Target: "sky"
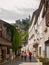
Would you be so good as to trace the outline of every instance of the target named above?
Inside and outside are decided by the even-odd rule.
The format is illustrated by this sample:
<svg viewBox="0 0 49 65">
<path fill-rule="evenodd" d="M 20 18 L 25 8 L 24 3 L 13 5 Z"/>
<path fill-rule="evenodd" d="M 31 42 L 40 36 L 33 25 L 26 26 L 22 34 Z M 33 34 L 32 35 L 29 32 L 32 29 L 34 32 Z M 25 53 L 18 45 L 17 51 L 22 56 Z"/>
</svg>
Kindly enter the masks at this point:
<svg viewBox="0 0 49 65">
<path fill-rule="evenodd" d="M 1 19 L 9 23 L 13 23 L 18 19 L 24 19 L 30 15 L 31 17 L 33 13 L 39 6 L 40 0 L 0 0 L 0 19 Z"/>
</svg>

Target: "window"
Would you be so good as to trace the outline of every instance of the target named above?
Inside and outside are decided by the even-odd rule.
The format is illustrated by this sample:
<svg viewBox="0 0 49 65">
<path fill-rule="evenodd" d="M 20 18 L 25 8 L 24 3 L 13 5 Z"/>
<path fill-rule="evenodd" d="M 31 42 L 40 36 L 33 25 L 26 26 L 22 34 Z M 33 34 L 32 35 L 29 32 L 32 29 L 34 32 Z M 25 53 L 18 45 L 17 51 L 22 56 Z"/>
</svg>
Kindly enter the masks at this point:
<svg viewBox="0 0 49 65">
<path fill-rule="evenodd" d="M 39 47 L 39 53 L 41 56 L 41 47 Z"/>
<path fill-rule="evenodd" d="M 49 0 L 48 0 L 48 4 L 49 2 Z"/>
<path fill-rule="evenodd" d="M 49 0 L 48 2 L 48 7 L 49 5 Z"/>
<path fill-rule="evenodd" d="M 10 54 L 10 51 L 8 47 L 7 48 L 7 54 Z"/>
<path fill-rule="evenodd" d="M 0 37 L 2 37 L 2 31 L 0 31 Z"/>
<path fill-rule="evenodd" d="M 49 0 L 47 0 L 48 6 L 49 4 Z"/>
</svg>

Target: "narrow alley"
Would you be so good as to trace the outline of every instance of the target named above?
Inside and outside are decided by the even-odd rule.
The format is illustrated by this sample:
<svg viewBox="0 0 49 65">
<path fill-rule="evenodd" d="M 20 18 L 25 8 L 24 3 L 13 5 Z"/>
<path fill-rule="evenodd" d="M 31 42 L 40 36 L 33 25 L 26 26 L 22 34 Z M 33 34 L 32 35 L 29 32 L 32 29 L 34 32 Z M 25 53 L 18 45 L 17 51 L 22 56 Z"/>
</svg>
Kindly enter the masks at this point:
<svg viewBox="0 0 49 65">
<path fill-rule="evenodd" d="M 12 61 L 8 61 L 7 63 L 2 63 L 2 65 L 42 65 L 42 63 L 38 61 L 35 57 L 32 57 L 32 61 L 30 63 L 28 56 L 26 61 L 25 62 L 23 58 L 23 60 L 20 59 L 16 60 L 16 59 Z"/>
</svg>

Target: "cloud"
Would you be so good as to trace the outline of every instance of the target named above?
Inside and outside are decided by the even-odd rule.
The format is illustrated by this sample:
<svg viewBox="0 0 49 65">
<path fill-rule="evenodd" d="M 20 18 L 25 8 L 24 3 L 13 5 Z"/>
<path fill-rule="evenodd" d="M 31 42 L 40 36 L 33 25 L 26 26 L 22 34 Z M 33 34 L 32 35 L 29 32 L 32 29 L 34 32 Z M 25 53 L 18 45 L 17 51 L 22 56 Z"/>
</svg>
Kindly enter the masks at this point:
<svg viewBox="0 0 49 65">
<path fill-rule="evenodd" d="M 23 15 L 22 13 L 21 15 L 22 12 L 18 13 L 20 12 L 10 11 L 6 10 L 1 8 L 0 11 L 1 9 L 0 14 L 0 19 L 5 20 L 6 21 L 7 19 L 7 22 L 11 23 L 15 21 L 17 19 L 21 19 L 25 18 L 29 16 L 29 12 L 25 13 L 27 12 L 23 12 Z M 10 21 L 12 22 L 9 22 Z"/>
<path fill-rule="evenodd" d="M 34 11 L 38 8 L 40 0 L 0 0 L 0 19 L 8 20 L 12 21 L 10 20 L 15 21 L 16 19 L 20 19 L 25 18 L 29 16 L 29 14 L 32 15 L 33 11 Z"/>
<path fill-rule="evenodd" d="M 25 8 L 37 8 L 38 6 L 38 2 L 39 4 L 40 0 L 0 0 L 0 7 L 4 8 L 5 9 L 12 10 L 16 8 L 14 7 Z"/>
</svg>

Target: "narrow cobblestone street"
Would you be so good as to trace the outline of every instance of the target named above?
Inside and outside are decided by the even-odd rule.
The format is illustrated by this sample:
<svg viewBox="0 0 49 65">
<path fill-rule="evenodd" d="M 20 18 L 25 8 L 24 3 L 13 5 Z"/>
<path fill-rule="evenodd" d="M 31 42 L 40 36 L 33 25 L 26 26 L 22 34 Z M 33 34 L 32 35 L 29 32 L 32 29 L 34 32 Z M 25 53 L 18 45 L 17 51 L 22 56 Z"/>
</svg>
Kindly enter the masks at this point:
<svg viewBox="0 0 49 65">
<path fill-rule="evenodd" d="M 23 63 L 18 65 L 42 65 L 42 63 L 32 63 L 34 62 L 30 63 L 31 62 L 27 63 Z"/>
<path fill-rule="evenodd" d="M 3 65 L 42 65 L 42 63 L 37 61 L 36 58 L 33 57 L 31 63 L 27 57 L 26 63 L 23 58 L 23 60 L 20 60 L 22 59 L 16 60 L 16 59 L 12 61 L 10 61 L 6 63 L 2 64 Z"/>
<path fill-rule="evenodd" d="M 49 65 L 49 0 L 0 0 L 0 65 Z"/>
</svg>

